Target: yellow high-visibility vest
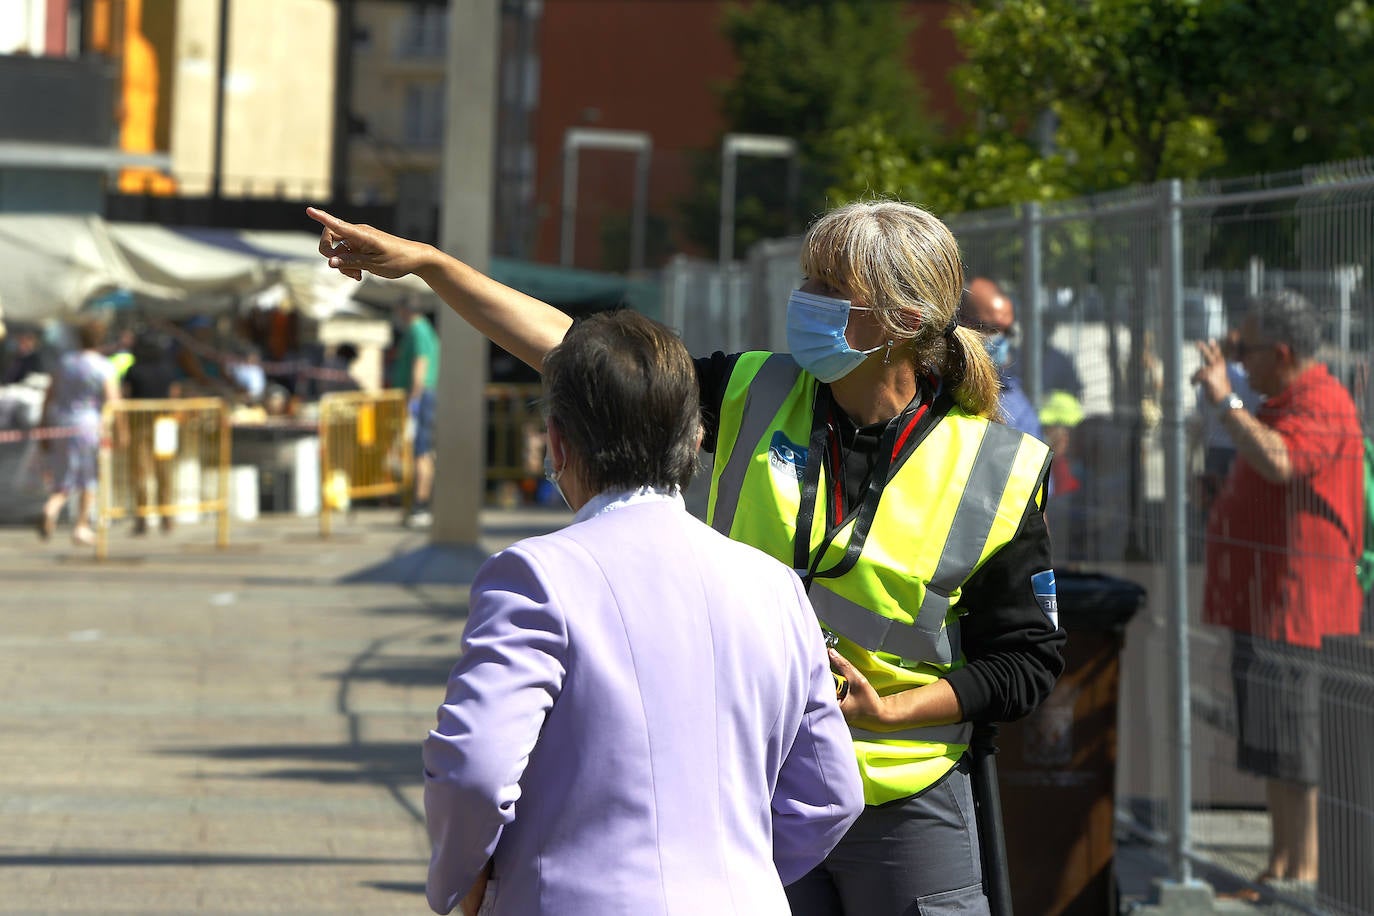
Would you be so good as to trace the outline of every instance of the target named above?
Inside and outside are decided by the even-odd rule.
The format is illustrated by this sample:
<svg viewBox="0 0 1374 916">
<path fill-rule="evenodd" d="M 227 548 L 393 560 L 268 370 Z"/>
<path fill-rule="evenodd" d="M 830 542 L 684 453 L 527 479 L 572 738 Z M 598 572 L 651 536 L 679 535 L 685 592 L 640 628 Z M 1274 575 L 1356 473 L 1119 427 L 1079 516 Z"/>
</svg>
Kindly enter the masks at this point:
<svg viewBox="0 0 1374 916">
<path fill-rule="evenodd" d="M 1003 425 L 973 415 L 955 406 L 932 427 L 889 478 L 857 562 L 837 578 L 815 577 L 809 594 L 821 624 L 839 638 L 836 648 L 866 676 L 881 696 L 929 683 L 964 665 L 959 620 L 968 609 L 959 606 L 961 587 L 974 572 L 1016 534 L 1033 495 L 1041 494 L 1051 453 L 1043 442 Z M 716 530 L 793 565 L 794 541 L 818 383 L 786 354 L 751 352 L 738 357 L 722 403 L 707 518 Z M 969 746 L 971 723 L 877 733 L 851 728 L 868 804 L 879 804 L 921 792 L 945 775 Z M 851 513 L 816 565 L 827 570 L 844 558 L 856 513 Z M 822 463 L 822 479 L 808 544 L 812 556 L 827 536 L 823 499 L 828 488 Z"/>
</svg>

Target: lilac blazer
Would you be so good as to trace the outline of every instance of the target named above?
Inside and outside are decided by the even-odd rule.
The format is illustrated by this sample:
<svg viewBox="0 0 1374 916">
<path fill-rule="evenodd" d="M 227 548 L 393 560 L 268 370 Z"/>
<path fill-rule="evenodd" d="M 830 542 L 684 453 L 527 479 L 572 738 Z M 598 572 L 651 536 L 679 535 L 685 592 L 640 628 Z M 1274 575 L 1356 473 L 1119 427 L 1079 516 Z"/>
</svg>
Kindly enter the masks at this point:
<svg viewBox="0 0 1374 916">
<path fill-rule="evenodd" d="M 474 582 L 463 653 L 450 676 L 445 702 L 423 748 L 426 817 L 433 849 L 427 884 L 428 901 L 435 912 L 449 913 L 491 856 L 495 869 L 483 913 L 574 916 L 789 913 L 783 888 L 824 859 L 862 809 L 862 789 L 848 732 L 837 705 L 822 636 L 801 584 L 792 571 L 753 548 L 729 540 L 693 518 L 676 498 L 640 494 L 552 534 L 525 540 L 487 560 Z"/>
</svg>

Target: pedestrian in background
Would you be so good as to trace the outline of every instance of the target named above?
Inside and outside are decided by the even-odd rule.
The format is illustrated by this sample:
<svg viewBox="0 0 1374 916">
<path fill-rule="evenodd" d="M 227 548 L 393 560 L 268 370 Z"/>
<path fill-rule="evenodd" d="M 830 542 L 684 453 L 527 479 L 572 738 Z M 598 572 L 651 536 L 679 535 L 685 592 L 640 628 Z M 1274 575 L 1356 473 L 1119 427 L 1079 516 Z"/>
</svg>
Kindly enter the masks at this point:
<svg viewBox="0 0 1374 916">
<path fill-rule="evenodd" d="M 43 372 L 43 365 L 40 334 L 32 328 L 19 328 L 13 335 L 13 349 L 3 372 L 0 376 L 0 386 L 22 382 L 31 375 Z"/>
<path fill-rule="evenodd" d="M 130 469 L 136 506 L 132 532 L 136 537 L 146 534 L 149 516 L 156 513 L 163 533 L 170 532 L 174 525 L 172 510 L 175 500 L 172 485 L 174 455 L 156 447 L 157 416 L 140 413 L 131 416 L 129 442 Z M 136 339 L 132 351 L 135 359 L 123 378 L 123 395 L 130 400 L 167 400 L 181 397 L 182 385 L 172 358 L 172 343 L 165 335 L 146 330 Z M 170 410 L 161 417 L 163 422 L 177 422 Z"/>
<path fill-rule="evenodd" d="M 409 296 L 397 306 L 396 315 L 399 338 L 396 354 L 391 366 L 390 387 L 406 391 L 409 414 L 414 426 L 413 450 L 415 471 L 415 486 L 413 504 L 403 523 L 411 527 L 427 527 L 431 522 L 430 503 L 435 477 L 434 446 L 434 427 L 436 416 L 436 394 L 440 357 L 438 337 L 434 327 Z"/>
<path fill-rule="evenodd" d="M 61 355 L 45 400 L 40 426 L 66 428 L 67 434 L 44 441 L 54 488 L 44 505 L 38 528 L 39 537 L 45 541 L 52 535 L 60 511 L 74 492 L 79 496 L 73 522 L 72 542 L 80 546 L 94 544 L 94 536 L 90 523 L 98 482 L 98 460 L 102 431 L 101 415 L 104 404 L 120 400 L 116 368 L 98 351 L 105 338 L 106 324 L 99 319 L 87 319 L 77 326 L 76 333 L 80 349 Z"/>
<path fill-rule="evenodd" d="M 597 314 L 572 326 L 543 362 L 551 476 L 576 514 L 569 528 L 517 543 L 486 562 L 473 582 L 470 615 L 437 726 L 424 743 L 426 817 L 433 846 L 427 889 L 431 908 L 445 914 L 465 895 L 464 911 L 496 914 L 598 916 L 606 913 L 765 916 L 789 911 L 783 887 L 822 860 L 862 808 L 862 791 L 824 647 L 800 580 L 787 566 L 711 530 L 688 513 L 681 492 L 691 479 L 702 432 L 693 362 L 671 330 L 631 311 Z"/>
<path fill-rule="evenodd" d="M 706 448 L 716 451 L 708 514 L 714 527 L 800 570 L 818 616 L 836 641 L 831 661 L 851 684 L 843 703 L 864 785 L 865 811 L 824 863 L 787 888 L 796 914 L 987 913 L 968 753 L 974 721 L 1007 721 L 1026 715 L 1048 696 L 1063 666 L 1044 501 L 1050 454 L 1045 444 L 994 421 L 1000 382 L 979 335 L 955 321 L 964 282 L 958 246 L 944 223 L 915 206 L 885 201 L 850 205 L 822 216 L 806 233 L 801 266 L 807 281 L 788 300 L 789 354 L 715 354 L 696 363 Z M 324 226 L 319 251 L 347 275 L 420 276 L 455 312 L 536 370 L 572 323 L 561 311 L 492 280 L 440 251 L 310 209 L 307 213 Z"/>
<path fill-rule="evenodd" d="M 1285 290 L 1253 298 L 1231 347 L 1253 389 L 1264 398 L 1255 415 L 1232 386 L 1226 351 L 1215 340 L 1198 344 L 1203 361 L 1194 378 L 1236 449 L 1234 462 L 1213 504 L 1207 528 L 1204 621 L 1233 631 L 1232 674 L 1235 695 L 1239 768 L 1265 779 L 1271 830 L 1270 859 L 1256 881 L 1311 885 L 1318 873 L 1317 790 L 1320 774 L 1319 679 L 1322 638 L 1359 632 L 1362 597 L 1354 572 L 1362 550 L 1363 444 L 1358 414 L 1349 393 L 1316 358 L 1321 322 L 1310 302 L 1296 292 Z"/>
<path fill-rule="evenodd" d="M 963 294 L 959 314 L 959 323 L 979 333 L 990 358 L 997 369 L 1002 389 L 999 401 L 1003 418 L 1009 426 L 1040 439 L 1044 439 L 1036 410 L 1025 393 L 1018 367 L 1013 362 L 1013 340 L 1016 328 L 1013 302 L 993 280 L 982 277 L 971 280 Z"/>
</svg>

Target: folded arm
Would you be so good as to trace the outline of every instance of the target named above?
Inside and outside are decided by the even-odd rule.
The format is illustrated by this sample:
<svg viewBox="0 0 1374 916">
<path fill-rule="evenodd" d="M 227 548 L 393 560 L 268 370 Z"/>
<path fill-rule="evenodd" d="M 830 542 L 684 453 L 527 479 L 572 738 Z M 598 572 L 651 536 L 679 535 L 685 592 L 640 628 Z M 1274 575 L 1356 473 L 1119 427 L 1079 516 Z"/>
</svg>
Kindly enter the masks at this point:
<svg viewBox="0 0 1374 916">
<path fill-rule="evenodd" d="M 791 747 L 781 766 L 772 800 L 774 861 L 783 885 L 790 884 L 807 873 L 828 855 L 863 809 L 863 789 L 849 732 L 835 698 L 835 684 L 831 675 L 820 630 L 814 624 L 814 616 L 799 580 L 795 581 L 804 620 L 809 629 L 805 646 L 809 687 L 805 711 Z"/>
<path fill-rule="evenodd" d="M 474 887 L 497 846 L 503 828 L 514 819 L 520 780 L 548 712 L 562 687 L 567 639 L 562 615 L 533 561 L 514 547 L 488 560 L 473 582 L 470 619 L 464 635 L 464 651 L 450 677 L 445 703 L 438 710 L 438 722 L 423 744 L 426 822 L 433 847 L 426 891 L 430 905 L 437 913 L 448 913 Z"/>
</svg>

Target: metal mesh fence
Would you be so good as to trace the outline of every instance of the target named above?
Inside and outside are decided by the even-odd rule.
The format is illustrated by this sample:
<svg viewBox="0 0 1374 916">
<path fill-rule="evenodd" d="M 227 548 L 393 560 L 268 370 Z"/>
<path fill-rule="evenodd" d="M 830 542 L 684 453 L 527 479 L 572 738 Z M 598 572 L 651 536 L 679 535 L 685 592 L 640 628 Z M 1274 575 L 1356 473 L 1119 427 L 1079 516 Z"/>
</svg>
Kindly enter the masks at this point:
<svg viewBox="0 0 1374 916">
<path fill-rule="evenodd" d="M 1130 626 L 1123 657 L 1116 797 L 1120 824 L 1167 849 L 1175 878 L 1189 880 L 1195 869 L 1251 892 L 1277 911 L 1374 914 L 1374 645 L 1369 597 L 1351 586 L 1363 513 L 1359 433 L 1373 427 L 1370 365 L 1374 328 L 1374 162 L 1360 161 L 1223 184 L 1163 184 L 1099 197 L 958 216 L 950 221 L 972 276 L 992 278 L 1013 296 L 1017 317 L 1013 362 L 1057 457 L 1047 513 L 1058 567 L 1119 576 L 1146 586 L 1149 601 Z M 786 294 L 798 282 L 796 239 L 754 250 L 735 295 L 724 297 L 716 266 L 679 261 L 670 269 L 665 314 L 695 353 L 755 347 L 782 350 Z M 1279 481 L 1258 476 L 1259 456 L 1239 454 L 1231 424 L 1191 381 L 1202 360 L 1198 344 L 1230 338 L 1228 374 L 1248 410 L 1283 430 L 1290 468 Z M 1301 328 L 1243 328 L 1249 302 L 1282 289 L 1300 293 L 1312 306 Z M 1294 334 L 1311 341 L 1316 374 L 1285 398 L 1271 371 L 1278 346 Z M 1313 401 L 1308 382 L 1328 372 L 1354 409 L 1341 417 L 1329 390 Z M 1271 866 L 1290 873 L 1283 881 L 1255 882 Z M 1332 517 L 1312 492 L 1340 502 Z"/>
<path fill-rule="evenodd" d="M 538 405 L 542 387 L 537 383 L 505 384 L 492 383 L 485 387 L 488 454 L 486 480 L 499 504 L 513 506 L 534 498 L 537 486 L 544 473 L 543 462 L 545 451 L 545 424 Z"/>
</svg>

